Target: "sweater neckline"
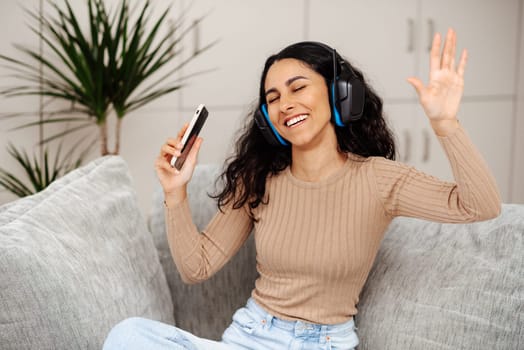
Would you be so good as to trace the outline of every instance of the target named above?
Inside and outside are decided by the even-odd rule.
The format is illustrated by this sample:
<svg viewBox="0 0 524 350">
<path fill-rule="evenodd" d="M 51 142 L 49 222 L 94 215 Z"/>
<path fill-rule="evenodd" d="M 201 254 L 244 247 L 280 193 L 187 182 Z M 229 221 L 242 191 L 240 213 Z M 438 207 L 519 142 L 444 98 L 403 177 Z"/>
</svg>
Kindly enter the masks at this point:
<svg viewBox="0 0 524 350">
<path fill-rule="evenodd" d="M 342 167 L 331 174 L 327 177 L 321 180 L 317 181 L 309 181 L 301 180 L 297 178 L 292 174 L 290 166 L 285 169 L 285 174 L 287 178 L 291 183 L 300 187 L 309 188 L 319 188 L 336 182 L 346 174 L 349 170 L 351 163 L 350 156 L 348 155 L 347 159 Z"/>
</svg>

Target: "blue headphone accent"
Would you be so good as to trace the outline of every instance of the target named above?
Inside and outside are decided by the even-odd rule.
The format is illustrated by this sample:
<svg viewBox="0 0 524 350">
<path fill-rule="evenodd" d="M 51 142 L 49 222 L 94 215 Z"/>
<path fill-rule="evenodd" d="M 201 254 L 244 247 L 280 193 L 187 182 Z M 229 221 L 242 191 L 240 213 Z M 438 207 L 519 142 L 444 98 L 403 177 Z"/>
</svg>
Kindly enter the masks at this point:
<svg viewBox="0 0 524 350">
<path fill-rule="evenodd" d="M 286 140 L 282 138 L 280 134 L 279 134 L 274 126 L 270 120 L 266 104 L 262 104 L 260 108 L 262 110 L 263 114 L 264 117 L 267 123 L 270 127 L 273 133 L 276 137 L 279 143 L 284 146 L 288 146 L 289 144 Z"/>
<path fill-rule="evenodd" d="M 331 95 L 333 110 L 333 114 L 334 120 L 336 125 L 340 127 L 344 127 L 345 125 L 343 122 L 339 112 L 337 108 L 336 109 L 335 92 L 335 82 L 332 82 L 331 87 Z"/>
</svg>

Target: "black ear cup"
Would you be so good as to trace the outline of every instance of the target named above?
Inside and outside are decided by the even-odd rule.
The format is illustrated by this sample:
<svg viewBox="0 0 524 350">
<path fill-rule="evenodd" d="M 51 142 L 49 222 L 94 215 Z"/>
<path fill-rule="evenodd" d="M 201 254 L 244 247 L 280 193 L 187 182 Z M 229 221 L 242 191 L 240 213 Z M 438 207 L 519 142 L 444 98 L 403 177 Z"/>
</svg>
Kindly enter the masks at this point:
<svg viewBox="0 0 524 350">
<path fill-rule="evenodd" d="M 336 78 L 334 85 L 332 102 L 333 100 L 333 115 L 335 122 L 338 126 L 344 126 L 361 118 L 363 114 L 365 98 L 365 88 L 361 80 L 349 73 L 345 72 Z"/>
<path fill-rule="evenodd" d="M 288 142 L 280 136 L 274 127 L 269 118 L 266 105 L 262 104 L 255 112 L 254 116 L 256 125 L 270 145 L 274 146 L 287 146 Z"/>
</svg>

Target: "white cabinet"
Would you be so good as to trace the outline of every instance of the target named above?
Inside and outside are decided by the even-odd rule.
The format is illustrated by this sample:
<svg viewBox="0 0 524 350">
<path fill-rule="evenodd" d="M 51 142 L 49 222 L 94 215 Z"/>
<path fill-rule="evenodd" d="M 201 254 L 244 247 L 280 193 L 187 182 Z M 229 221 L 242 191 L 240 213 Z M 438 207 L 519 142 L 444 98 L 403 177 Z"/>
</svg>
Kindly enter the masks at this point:
<svg viewBox="0 0 524 350">
<path fill-rule="evenodd" d="M 310 0 L 308 40 L 325 42 L 335 48 L 339 54 L 346 58 L 363 72 L 381 97 L 393 99 L 412 97 L 412 87 L 404 80 L 410 76 L 416 75 L 416 30 L 417 0 L 372 0 L 368 1 L 348 0 L 332 0 L 328 2 L 320 0 Z"/>
<path fill-rule="evenodd" d="M 186 52 L 194 50 L 195 46 L 199 48 L 218 39 L 218 43 L 184 68 L 184 75 L 212 69 L 214 71 L 191 78 L 188 84 L 181 92 L 185 108 L 192 108 L 203 102 L 212 107 L 228 108 L 232 106 L 243 106 L 257 100 L 260 75 L 266 58 L 291 43 L 304 38 L 304 0 L 266 0 L 262 3 L 242 0 L 200 0 L 191 2 L 189 11 L 185 18 L 190 21 L 200 18 L 204 14 L 208 14 L 183 44 Z"/>
<path fill-rule="evenodd" d="M 516 77 L 519 18 L 519 0 L 485 0 L 480 3 L 474 0 L 443 1 L 419 0 L 373 0 L 362 2 L 355 0 L 331 0 L 328 7 L 325 1 L 310 0 L 308 39 L 327 42 L 363 71 L 371 84 L 385 100 L 385 112 L 396 135 L 400 160 L 428 173 L 443 179 L 452 179 L 448 161 L 421 108 L 413 88 L 406 82 L 406 78 L 415 75 L 427 83 L 429 76 L 429 53 L 434 33 L 439 32 L 444 36 L 450 26 L 457 31 L 457 61 L 464 46 L 468 49 L 469 59 L 466 67 L 464 96 L 459 117 L 466 130 L 487 161 L 497 180 L 504 200 L 511 200 L 511 160 L 513 138 L 512 127 Z"/>
<path fill-rule="evenodd" d="M 420 73 L 422 78 L 427 78 L 429 69 L 429 39 L 435 31 L 445 34 L 449 26 L 457 30 L 457 55 L 465 46 L 469 54 L 465 77 L 465 96 L 506 96 L 514 94 L 516 80 L 515 73 L 518 45 L 519 0 L 481 0 L 453 0 L 440 1 L 428 0 L 421 0 L 420 33 L 423 39 L 420 62 Z"/>
<path fill-rule="evenodd" d="M 326 42 L 334 47 L 364 72 L 385 100 L 403 100 L 414 97 L 413 89 L 404 79 L 415 74 L 427 82 L 429 63 L 429 52 L 434 32 L 440 32 L 444 36 L 449 27 L 455 28 L 458 36 L 458 50 L 468 47 L 469 57 L 465 80 L 465 96 L 477 96 L 510 95 L 514 93 L 515 81 L 514 70 L 516 62 L 519 0 L 484 0 L 480 3 L 474 0 L 445 0 L 441 1 L 423 0 L 371 0 L 364 2 L 356 0 L 334 0 L 327 2 L 320 0 L 310 0 L 308 39 Z"/>
</svg>

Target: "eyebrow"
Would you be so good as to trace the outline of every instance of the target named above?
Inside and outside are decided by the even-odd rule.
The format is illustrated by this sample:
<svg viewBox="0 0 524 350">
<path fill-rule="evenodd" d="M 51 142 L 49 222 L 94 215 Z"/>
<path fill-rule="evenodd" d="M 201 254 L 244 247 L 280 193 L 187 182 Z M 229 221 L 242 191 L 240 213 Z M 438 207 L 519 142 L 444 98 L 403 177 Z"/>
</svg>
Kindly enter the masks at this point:
<svg viewBox="0 0 524 350">
<path fill-rule="evenodd" d="M 307 77 L 303 76 L 294 76 L 286 81 L 285 84 L 286 86 L 290 86 L 294 81 L 301 79 L 308 79 Z M 271 93 L 277 91 L 277 89 L 273 87 L 273 88 L 268 89 L 265 93 L 265 97 L 266 96 Z"/>
</svg>

